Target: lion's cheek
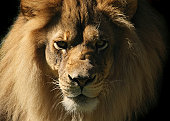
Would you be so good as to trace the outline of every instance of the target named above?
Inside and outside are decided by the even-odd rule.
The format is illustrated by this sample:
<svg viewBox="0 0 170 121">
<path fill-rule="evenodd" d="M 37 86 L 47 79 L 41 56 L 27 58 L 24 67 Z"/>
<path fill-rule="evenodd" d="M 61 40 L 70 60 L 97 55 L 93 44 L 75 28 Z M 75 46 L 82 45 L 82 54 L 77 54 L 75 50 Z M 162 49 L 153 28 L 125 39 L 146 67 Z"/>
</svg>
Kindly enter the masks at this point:
<svg viewBox="0 0 170 121">
<path fill-rule="evenodd" d="M 46 61 L 49 66 L 52 70 L 57 70 L 58 68 L 56 57 L 56 55 L 50 50 L 48 46 L 47 46 L 45 51 L 45 55 Z"/>
<path fill-rule="evenodd" d="M 79 87 L 74 87 L 74 88 L 69 85 L 67 86 L 60 83 L 59 84 L 60 88 L 63 94 L 63 96 L 70 97 L 75 97 L 81 94 L 81 91 Z"/>
<path fill-rule="evenodd" d="M 95 85 L 89 85 L 84 88 L 82 92 L 82 94 L 83 94 L 88 97 L 91 98 L 93 98 L 98 97 L 103 89 L 103 86 L 99 83 Z"/>
</svg>

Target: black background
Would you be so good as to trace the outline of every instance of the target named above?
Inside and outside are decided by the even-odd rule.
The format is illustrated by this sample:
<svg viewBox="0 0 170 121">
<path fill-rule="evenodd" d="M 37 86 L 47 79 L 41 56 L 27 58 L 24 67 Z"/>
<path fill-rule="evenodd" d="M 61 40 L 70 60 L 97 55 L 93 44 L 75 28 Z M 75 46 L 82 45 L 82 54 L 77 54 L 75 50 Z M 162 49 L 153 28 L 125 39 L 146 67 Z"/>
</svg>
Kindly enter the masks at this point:
<svg viewBox="0 0 170 121">
<path fill-rule="evenodd" d="M 166 62 L 165 65 L 163 76 L 163 84 L 162 89 L 158 103 L 156 107 L 152 108 L 149 112 L 145 117 L 146 118 L 142 118 L 138 121 L 164 121 L 169 120 L 170 110 L 170 84 L 169 86 L 170 74 L 169 72 L 170 68 L 170 57 L 168 56 L 166 57 L 168 57 Z M 0 3 L 0 40 L 6 35 L 9 30 L 9 29 L 16 17 L 18 13 L 19 7 L 19 0 L 1 0 Z M 169 3 L 168 0 L 148 0 L 153 7 L 162 14 L 167 22 L 169 22 L 170 20 L 168 16 L 169 13 L 168 8 Z M 170 51 L 169 44 L 168 45 L 168 50 L 167 55 L 169 55 L 169 49 Z M 169 30 L 169 24 L 167 24 L 168 28 Z M 170 43 L 169 41 L 168 39 L 168 43 Z"/>
</svg>

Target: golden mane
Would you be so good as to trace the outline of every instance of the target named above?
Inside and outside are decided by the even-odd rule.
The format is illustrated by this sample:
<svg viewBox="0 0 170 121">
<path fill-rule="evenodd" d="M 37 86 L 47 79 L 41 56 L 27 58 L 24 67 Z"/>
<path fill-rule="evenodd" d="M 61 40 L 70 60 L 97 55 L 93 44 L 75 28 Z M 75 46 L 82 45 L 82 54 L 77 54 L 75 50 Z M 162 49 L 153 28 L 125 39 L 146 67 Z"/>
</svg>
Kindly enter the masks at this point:
<svg viewBox="0 0 170 121">
<path fill-rule="evenodd" d="M 138 6 L 134 5 L 132 7 L 137 7 L 137 11 L 133 11 L 131 10 L 126 13 L 127 10 L 121 12 L 117 10 L 115 6 L 108 6 L 117 1 L 116 5 L 123 9 L 127 0 L 106 0 L 105 4 L 101 0 L 97 0 L 97 3 L 103 3 L 98 5 L 98 8 L 114 23 L 123 28 L 116 33 L 115 38 L 126 40 L 118 47 L 119 51 L 115 54 L 117 62 L 114 66 L 113 71 L 115 73 L 110 73 L 111 77 L 113 77 L 123 81 L 123 88 L 119 86 L 119 82 L 112 85 L 112 83 L 108 83 L 107 91 L 105 93 L 109 96 L 104 97 L 100 97 L 101 102 L 95 112 L 88 114 L 75 114 L 71 115 L 65 111 L 61 104 L 62 98 L 61 92 L 55 93 L 51 91 L 53 87 L 50 83 L 52 82 L 53 78 L 49 76 L 51 72 L 45 59 L 45 43 L 47 26 L 52 23 L 54 15 L 60 18 L 60 11 L 62 11 L 62 4 L 61 0 L 21 0 L 21 12 L 18 17 L 8 35 L 5 37 L 0 50 L 0 120 L 24 121 L 61 121 L 65 120 L 69 121 L 73 118 L 81 119 L 91 121 L 120 121 L 131 120 L 132 114 L 136 115 L 146 111 L 148 105 L 149 105 L 155 101 L 157 90 L 157 81 L 162 70 L 162 62 L 165 58 L 164 31 L 164 23 L 161 17 L 158 17 L 154 10 L 150 9 L 150 6 L 142 0 L 138 0 Z M 129 15 L 136 13 L 133 17 Z"/>
</svg>

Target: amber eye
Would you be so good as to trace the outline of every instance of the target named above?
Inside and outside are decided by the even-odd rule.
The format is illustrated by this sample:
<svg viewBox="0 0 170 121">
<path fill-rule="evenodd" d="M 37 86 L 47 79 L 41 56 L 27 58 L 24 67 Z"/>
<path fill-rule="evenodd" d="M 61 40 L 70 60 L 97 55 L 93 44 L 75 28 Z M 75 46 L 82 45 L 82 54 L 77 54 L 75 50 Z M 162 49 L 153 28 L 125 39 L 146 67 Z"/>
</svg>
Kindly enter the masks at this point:
<svg viewBox="0 0 170 121">
<path fill-rule="evenodd" d="M 96 42 L 96 47 L 98 50 L 99 51 L 104 50 L 106 47 L 107 49 L 108 43 L 109 42 L 101 40 Z"/>
<path fill-rule="evenodd" d="M 58 41 L 54 42 L 54 47 L 57 49 L 67 49 L 68 45 L 67 42 L 63 41 Z"/>
</svg>

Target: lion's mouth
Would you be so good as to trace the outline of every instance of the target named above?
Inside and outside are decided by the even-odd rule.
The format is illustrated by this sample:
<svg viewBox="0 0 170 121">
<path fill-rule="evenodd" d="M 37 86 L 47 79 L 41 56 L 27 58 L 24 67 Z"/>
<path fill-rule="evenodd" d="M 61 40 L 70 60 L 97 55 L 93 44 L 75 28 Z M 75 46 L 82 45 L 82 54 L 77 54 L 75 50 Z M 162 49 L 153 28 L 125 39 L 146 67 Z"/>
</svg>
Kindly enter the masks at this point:
<svg viewBox="0 0 170 121">
<path fill-rule="evenodd" d="M 70 98 L 76 102 L 76 103 L 82 105 L 80 104 L 84 104 L 88 103 L 88 100 L 93 98 L 90 98 L 82 94 L 81 94 L 77 96 L 72 98 Z"/>
<path fill-rule="evenodd" d="M 73 112 L 80 112 L 78 111 L 85 112 L 92 112 L 96 107 L 99 101 L 98 101 L 97 97 L 93 98 L 88 97 L 82 94 L 79 95 L 75 97 L 64 97 L 63 104 L 64 105 L 66 110 L 71 112 L 75 111 Z"/>
</svg>

